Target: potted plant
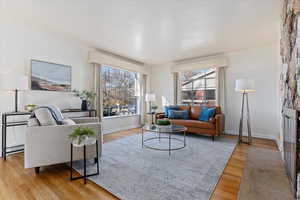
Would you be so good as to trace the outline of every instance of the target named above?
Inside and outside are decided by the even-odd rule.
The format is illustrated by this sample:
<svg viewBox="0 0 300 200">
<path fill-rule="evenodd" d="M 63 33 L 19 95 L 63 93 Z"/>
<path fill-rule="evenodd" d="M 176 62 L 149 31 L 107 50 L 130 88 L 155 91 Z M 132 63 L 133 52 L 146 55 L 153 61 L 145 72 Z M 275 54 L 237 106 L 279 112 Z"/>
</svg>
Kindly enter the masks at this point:
<svg viewBox="0 0 300 200">
<path fill-rule="evenodd" d="M 77 127 L 69 136 L 69 137 L 72 141 L 73 145 L 77 147 L 82 147 L 83 145 L 87 145 L 94 144 L 96 141 L 96 134 L 94 130 L 90 128 L 86 127 Z"/>
<path fill-rule="evenodd" d="M 150 112 L 156 112 L 156 111 L 158 108 L 158 106 L 156 105 L 152 105 L 151 107 L 152 111 Z"/>
<path fill-rule="evenodd" d="M 80 91 L 75 89 L 72 91 L 74 94 L 74 96 L 78 97 L 82 100 L 81 109 L 82 110 L 86 111 L 87 109 L 88 111 L 88 106 L 92 105 L 91 104 L 91 102 L 95 97 L 96 95 L 97 94 L 91 91 L 86 90 Z"/>
<path fill-rule="evenodd" d="M 170 128 L 172 125 L 170 120 L 166 119 L 158 119 L 157 122 L 157 127 L 160 128 Z"/>
</svg>

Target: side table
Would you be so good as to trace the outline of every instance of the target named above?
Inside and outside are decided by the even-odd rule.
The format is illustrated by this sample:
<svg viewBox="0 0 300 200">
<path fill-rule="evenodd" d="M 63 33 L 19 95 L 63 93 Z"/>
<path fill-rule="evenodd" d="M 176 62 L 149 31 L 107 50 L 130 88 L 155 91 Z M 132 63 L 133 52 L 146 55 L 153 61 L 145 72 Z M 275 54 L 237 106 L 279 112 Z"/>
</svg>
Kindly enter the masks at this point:
<svg viewBox="0 0 300 200">
<path fill-rule="evenodd" d="M 93 174 L 86 174 L 86 144 L 83 145 L 84 161 L 83 159 L 84 165 L 84 174 L 83 176 L 73 177 L 73 144 L 71 141 L 71 153 L 70 170 L 70 181 L 75 180 L 83 178 L 84 180 L 84 184 L 86 184 L 86 178 L 91 176 L 98 175 L 99 175 L 99 164 L 98 145 L 98 141 L 97 139 L 95 144 L 96 148 L 96 153 L 97 159 L 96 157 L 95 161 L 97 165 L 97 172 Z M 74 147 L 77 148 L 82 148 L 80 147 Z M 94 145 L 93 143 L 92 145 Z"/>
<path fill-rule="evenodd" d="M 154 115 L 157 113 L 155 112 L 148 112 L 145 114 L 151 115 L 151 123 L 153 127 L 154 125 Z"/>
</svg>

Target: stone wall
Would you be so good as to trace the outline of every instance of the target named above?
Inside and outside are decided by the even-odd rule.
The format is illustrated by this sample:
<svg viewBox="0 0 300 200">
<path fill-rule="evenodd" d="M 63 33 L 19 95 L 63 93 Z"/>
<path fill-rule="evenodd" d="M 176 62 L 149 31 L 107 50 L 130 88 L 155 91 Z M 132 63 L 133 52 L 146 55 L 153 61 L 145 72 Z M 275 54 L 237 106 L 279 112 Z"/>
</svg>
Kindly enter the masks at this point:
<svg viewBox="0 0 300 200">
<path fill-rule="evenodd" d="M 281 51 L 282 68 L 281 73 L 281 90 L 282 102 L 283 106 L 294 109 L 300 110 L 300 99 L 298 94 L 300 94 L 300 88 L 298 88 L 299 91 L 297 95 L 297 80 L 299 79 L 300 71 L 299 61 L 300 57 L 299 50 L 299 45 L 298 22 L 298 14 L 300 10 L 300 0 L 284 0 L 283 3 L 282 13 L 281 36 L 281 45 L 280 43 Z"/>
</svg>

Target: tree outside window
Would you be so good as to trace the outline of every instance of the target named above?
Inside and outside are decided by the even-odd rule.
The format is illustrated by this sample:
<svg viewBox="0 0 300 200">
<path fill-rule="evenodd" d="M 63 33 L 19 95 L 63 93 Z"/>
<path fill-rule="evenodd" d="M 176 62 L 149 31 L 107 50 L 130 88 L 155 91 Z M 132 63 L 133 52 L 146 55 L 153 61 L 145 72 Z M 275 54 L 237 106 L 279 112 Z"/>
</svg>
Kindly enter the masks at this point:
<svg viewBox="0 0 300 200">
<path fill-rule="evenodd" d="M 103 96 L 103 117 L 113 116 L 117 116 L 137 114 L 137 97 L 135 94 L 138 77 L 138 73 L 119 69 L 108 66 L 103 66 L 101 72 L 101 76 Z"/>
<path fill-rule="evenodd" d="M 213 68 L 209 69 L 201 70 L 187 71 L 189 72 L 183 72 L 181 77 L 182 83 L 182 103 L 185 104 L 191 105 L 198 104 L 202 104 L 215 105 L 216 101 L 216 70 Z"/>
</svg>

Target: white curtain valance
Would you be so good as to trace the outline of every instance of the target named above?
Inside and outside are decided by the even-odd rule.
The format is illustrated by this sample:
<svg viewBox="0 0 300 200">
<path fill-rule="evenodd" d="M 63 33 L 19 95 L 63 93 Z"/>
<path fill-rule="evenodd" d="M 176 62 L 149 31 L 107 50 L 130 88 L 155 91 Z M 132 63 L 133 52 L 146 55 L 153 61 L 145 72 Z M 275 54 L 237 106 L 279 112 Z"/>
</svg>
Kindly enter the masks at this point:
<svg viewBox="0 0 300 200">
<path fill-rule="evenodd" d="M 212 57 L 200 59 L 187 60 L 185 61 L 174 63 L 174 64 L 171 69 L 172 72 L 180 72 L 197 70 L 202 69 L 223 67 L 227 67 L 228 65 L 228 60 L 226 57 L 222 56 L 217 56 L 219 57 Z"/>
<path fill-rule="evenodd" d="M 108 65 L 111 66 L 121 69 L 137 72 L 143 74 L 150 74 L 150 69 L 149 69 L 142 63 L 132 61 L 128 59 L 111 54 L 102 52 L 95 50 L 89 52 L 88 62 L 92 64 Z"/>
</svg>

